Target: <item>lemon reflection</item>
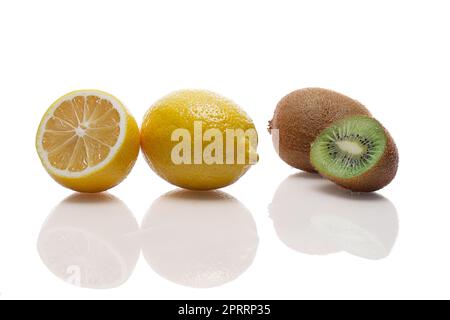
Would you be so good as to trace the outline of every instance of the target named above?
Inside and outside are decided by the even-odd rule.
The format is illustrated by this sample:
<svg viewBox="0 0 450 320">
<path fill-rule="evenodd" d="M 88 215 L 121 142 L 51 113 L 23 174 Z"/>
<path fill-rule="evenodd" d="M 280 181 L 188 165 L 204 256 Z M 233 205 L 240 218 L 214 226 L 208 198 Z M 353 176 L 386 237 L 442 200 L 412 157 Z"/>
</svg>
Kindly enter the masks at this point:
<svg viewBox="0 0 450 320">
<path fill-rule="evenodd" d="M 238 200 L 223 192 L 198 192 L 182 190 L 178 190 L 164 195 L 155 201 L 149 210 L 142 224 L 143 240 L 143 253 L 150 266 L 161 276 L 175 283 L 185 286 L 199 288 L 206 288 L 219 286 L 234 280 L 247 270 L 254 260 L 259 242 L 256 225 L 251 214 Z"/>
<path fill-rule="evenodd" d="M 76 194 L 66 199 L 57 206 L 48 218 L 41 230 L 38 241 L 38 250 L 42 260 L 50 271 L 63 280 L 74 285 L 87 288 L 102 289 L 117 287 L 125 282 L 131 274 L 138 260 L 140 251 L 139 243 L 137 235 L 138 225 L 135 218 L 123 202 L 109 194 Z"/>
<path fill-rule="evenodd" d="M 355 194 L 339 188 L 316 175 L 300 173 L 288 177 L 278 188 L 269 209 L 277 234 L 281 241 L 294 250 L 307 254 L 322 255 L 343 251 L 363 258 L 376 260 L 388 257 L 395 243 L 398 232 L 398 221 L 396 209 L 389 200 L 375 193 L 367 194 Z"/>
</svg>

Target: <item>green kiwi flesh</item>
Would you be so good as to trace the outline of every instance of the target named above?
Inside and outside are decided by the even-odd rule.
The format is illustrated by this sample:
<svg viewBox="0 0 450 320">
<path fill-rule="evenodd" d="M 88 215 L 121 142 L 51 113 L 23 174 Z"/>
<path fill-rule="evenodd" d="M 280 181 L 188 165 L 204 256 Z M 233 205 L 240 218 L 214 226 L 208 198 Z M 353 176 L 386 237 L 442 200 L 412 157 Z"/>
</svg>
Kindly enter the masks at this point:
<svg viewBox="0 0 450 320">
<path fill-rule="evenodd" d="M 352 116 L 336 122 L 321 132 L 311 146 L 311 163 L 320 174 L 340 185 L 353 191 L 366 192 L 379 190 L 391 182 L 397 172 L 398 162 L 398 153 L 395 144 L 386 129 L 376 120 L 367 116 Z"/>
</svg>

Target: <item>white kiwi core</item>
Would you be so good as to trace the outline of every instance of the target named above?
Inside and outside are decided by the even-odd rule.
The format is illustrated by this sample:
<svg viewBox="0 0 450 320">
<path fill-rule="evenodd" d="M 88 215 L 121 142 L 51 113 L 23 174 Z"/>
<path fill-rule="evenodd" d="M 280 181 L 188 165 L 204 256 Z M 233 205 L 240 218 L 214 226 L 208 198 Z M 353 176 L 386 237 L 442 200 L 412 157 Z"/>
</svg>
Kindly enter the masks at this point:
<svg viewBox="0 0 450 320">
<path fill-rule="evenodd" d="M 343 140 L 341 141 L 336 141 L 337 146 L 344 152 L 354 155 L 359 155 L 365 152 L 362 146 L 358 143 L 355 141 Z"/>
</svg>

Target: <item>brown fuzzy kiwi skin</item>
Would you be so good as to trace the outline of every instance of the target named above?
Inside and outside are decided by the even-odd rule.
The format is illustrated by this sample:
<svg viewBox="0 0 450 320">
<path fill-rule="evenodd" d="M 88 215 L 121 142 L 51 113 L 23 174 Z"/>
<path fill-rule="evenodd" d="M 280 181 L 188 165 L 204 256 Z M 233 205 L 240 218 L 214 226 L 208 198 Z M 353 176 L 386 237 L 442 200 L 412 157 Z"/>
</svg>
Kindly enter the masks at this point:
<svg viewBox="0 0 450 320">
<path fill-rule="evenodd" d="M 398 169 L 399 157 L 397 146 L 388 131 L 383 127 L 385 131 L 387 142 L 384 154 L 376 164 L 369 170 L 363 174 L 349 179 L 344 179 L 335 177 L 328 175 L 320 174 L 342 187 L 350 190 L 354 192 L 372 192 L 380 190 L 389 184 L 395 177 Z"/>
<path fill-rule="evenodd" d="M 334 122 L 353 115 L 364 115 L 371 116 L 370 112 L 359 102 L 339 93 L 330 90 L 319 88 L 307 88 L 292 92 L 283 98 L 277 105 L 274 115 L 273 120 L 269 122 L 269 133 L 274 129 L 279 130 L 279 157 L 291 166 L 301 170 L 313 173 L 317 172 L 310 162 L 310 148 L 316 137 L 326 128 Z M 275 144 L 275 135 L 273 135 L 274 139 Z"/>
</svg>

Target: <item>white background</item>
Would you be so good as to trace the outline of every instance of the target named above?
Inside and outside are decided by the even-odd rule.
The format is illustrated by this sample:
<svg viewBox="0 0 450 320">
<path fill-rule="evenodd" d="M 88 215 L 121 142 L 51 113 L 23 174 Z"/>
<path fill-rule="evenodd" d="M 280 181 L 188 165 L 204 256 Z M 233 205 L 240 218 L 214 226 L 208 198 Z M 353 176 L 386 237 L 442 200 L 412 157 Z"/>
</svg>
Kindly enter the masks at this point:
<svg viewBox="0 0 450 320">
<path fill-rule="evenodd" d="M 450 9 L 448 1 L 252 1 L 112 1 L 24 1 L 0 1 L 0 13 L 1 163 L 0 240 L 0 298 L 142 298 L 146 299 L 267 298 L 271 299 L 336 298 L 450 298 L 450 218 L 448 206 L 448 151 L 446 133 L 448 129 L 450 68 Z M 141 258 L 129 280 L 118 288 L 106 290 L 81 289 L 65 283 L 49 271 L 39 257 L 36 244 L 42 225 L 55 207 L 72 193 L 53 182 L 42 168 L 34 148 L 35 133 L 41 117 L 52 102 L 62 94 L 81 88 L 96 88 L 113 93 L 125 103 L 139 122 L 154 101 L 173 90 L 185 88 L 203 88 L 216 91 L 236 101 L 252 116 L 260 135 L 260 162 L 235 184 L 222 190 L 238 199 L 251 213 L 258 231 L 259 243 L 254 261 L 236 280 L 212 289 L 198 289 L 180 286 L 160 276 Z M 290 209 L 297 207 L 299 216 L 326 210 L 324 223 L 339 234 L 327 240 L 344 252 L 327 255 L 310 255 L 290 249 L 279 238 L 267 210 L 278 187 L 288 176 L 297 172 L 279 159 L 272 146 L 266 127 L 279 100 L 293 90 L 310 86 L 330 88 L 362 101 L 390 131 L 398 146 L 401 158 L 398 177 L 378 194 L 385 198 L 369 197 L 358 206 L 342 205 L 345 195 L 326 182 L 303 176 L 297 195 L 296 186 L 282 195 Z M 140 224 L 154 200 L 175 188 L 154 174 L 141 156 L 129 178 L 110 192 L 128 206 Z M 390 255 L 380 260 L 372 260 L 371 246 L 386 232 L 394 236 L 398 234 Z M 375 232 L 369 224 L 359 230 L 355 225 L 368 214 L 376 218 L 377 204 L 379 200 L 390 209 L 379 216 L 390 215 Z M 324 188 L 314 189 L 314 184 L 324 184 Z"/>
</svg>

